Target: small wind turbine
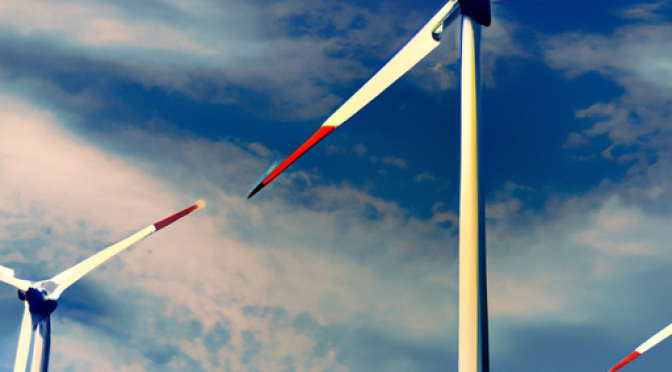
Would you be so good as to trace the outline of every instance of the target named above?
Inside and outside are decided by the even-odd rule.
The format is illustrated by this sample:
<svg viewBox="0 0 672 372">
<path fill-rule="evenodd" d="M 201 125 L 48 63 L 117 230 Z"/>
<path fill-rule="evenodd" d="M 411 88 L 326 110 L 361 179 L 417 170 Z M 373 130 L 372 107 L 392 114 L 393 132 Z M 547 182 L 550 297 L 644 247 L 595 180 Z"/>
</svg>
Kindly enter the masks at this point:
<svg viewBox="0 0 672 372">
<path fill-rule="evenodd" d="M 656 345 L 664 340 L 672 334 L 672 323 L 657 333 L 642 344 L 633 352 L 627 356 L 615 366 L 608 371 L 610 372 L 614 372 L 618 370 Z"/>
<path fill-rule="evenodd" d="M 394 57 L 328 118 L 316 132 L 287 158 L 278 165 L 271 167 L 258 183 L 250 190 L 249 199 L 272 181 L 307 151 L 351 117 L 420 61 L 440 44 L 440 36 L 445 27 L 455 19 L 454 15 L 459 8 L 462 15 L 461 46 L 461 150 L 459 248 L 459 301 L 458 372 L 489 372 L 489 360 L 485 258 L 484 209 L 480 191 L 478 160 L 478 121 L 480 45 L 481 26 L 489 26 L 491 22 L 490 0 L 449 0 Z"/>
<path fill-rule="evenodd" d="M 64 291 L 78 280 L 116 255 L 136 243 L 205 205 L 204 201 L 199 200 L 195 204 L 149 226 L 121 241 L 108 247 L 76 265 L 47 280 L 36 282 L 16 278 L 12 269 L 0 265 L 0 280 L 17 288 L 19 300 L 24 301 L 24 310 L 14 368 L 13 372 L 26 372 L 28 361 L 32 346 L 32 353 L 31 372 L 47 372 L 50 352 L 51 334 L 50 315 L 57 307 L 57 300 Z"/>
</svg>

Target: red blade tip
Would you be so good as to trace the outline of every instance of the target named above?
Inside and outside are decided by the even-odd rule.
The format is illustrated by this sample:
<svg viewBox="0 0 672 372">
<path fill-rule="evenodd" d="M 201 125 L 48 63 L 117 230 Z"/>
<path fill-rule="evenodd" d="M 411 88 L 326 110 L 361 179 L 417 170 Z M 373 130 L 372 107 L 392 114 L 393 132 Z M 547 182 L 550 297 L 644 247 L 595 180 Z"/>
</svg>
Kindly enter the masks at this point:
<svg viewBox="0 0 672 372">
<path fill-rule="evenodd" d="M 196 210 L 197 210 L 205 206 L 205 202 L 199 199 L 195 204 L 180 211 L 160 221 L 155 223 L 154 226 L 157 231 L 165 227 Z"/>
<path fill-rule="evenodd" d="M 640 353 L 636 351 L 633 352 L 626 357 L 624 359 L 611 369 L 607 372 L 614 372 L 618 370 L 631 361 L 640 356 Z"/>
</svg>

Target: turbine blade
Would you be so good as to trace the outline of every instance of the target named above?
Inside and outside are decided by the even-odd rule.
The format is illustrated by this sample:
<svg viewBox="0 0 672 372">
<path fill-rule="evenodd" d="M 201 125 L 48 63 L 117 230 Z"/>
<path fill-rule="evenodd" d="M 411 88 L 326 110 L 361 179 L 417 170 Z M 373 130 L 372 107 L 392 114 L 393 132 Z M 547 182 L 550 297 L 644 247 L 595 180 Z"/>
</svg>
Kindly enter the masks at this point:
<svg viewBox="0 0 672 372">
<path fill-rule="evenodd" d="M 31 372 L 47 372 L 49 363 L 50 345 L 51 330 L 50 325 L 50 317 L 48 317 L 38 324 L 35 332 L 35 336 L 33 352 L 33 356 L 31 364 Z"/>
<path fill-rule="evenodd" d="M 33 342 L 32 360 L 31 365 L 30 372 L 39 372 L 42 364 L 43 351 L 44 343 L 44 339 L 41 334 L 42 332 L 41 328 L 43 323 L 38 323 L 34 332 L 35 338 Z"/>
<path fill-rule="evenodd" d="M 29 305 L 26 300 L 24 303 L 24 310 L 17 349 L 14 368 L 13 372 L 26 372 L 26 369 L 29 356 L 33 330 L 32 323 L 32 317 L 29 310 Z"/>
<path fill-rule="evenodd" d="M 43 355 L 42 362 L 42 368 L 40 372 L 48 372 L 49 363 L 50 355 L 51 333 L 51 329 L 50 316 L 45 321 L 45 328 L 43 337 L 44 339 Z"/>
<path fill-rule="evenodd" d="M 249 199 L 272 181 L 295 161 L 306 152 L 335 129 L 354 115 L 408 71 L 440 44 L 440 34 L 445 26 L 444 24 L 459 6 L 458 0 L 449 0 L 420 30 L 406 45 L 402 47 L 396 55 L 325 121 L 319 129 L 304 143 L 257 184 L 252 189 L 248 196 Z"/>
<path fill-rule="evenodd" d="M 205 206 L 204 202 L 199 199 L 195 204 L 176 213 L 153 224 L 148 226 L 127 238 L 106 248 L 67 270 L 64 271 L 53 277 L 50 281 L 55 285 L 55 289 L 46 297 L 50 299 L 58 299 L 62 292 L 78 280 L 116 255 L 126 249 L 155 232 L 162 229 L 192 212 Z"/>
<path fill-rule="evenodd" d="M 621 368 L 653 347 L 664 340 L 672 334 L 672 323 L 650 338 L 642 344 L 633 352 L 626 357 L 615 366 L 608 371 L 610 372 L 614 372 Z"/>
<path fill-rule="evenodd" d="M 14 270 L 0 265 L 0 281 L 6 283 L 15 287 L 16 288 L 25 292 L 29 287 L 31 283 L 30 281 L 19 279 L 14 277 Z"/>
</svg>

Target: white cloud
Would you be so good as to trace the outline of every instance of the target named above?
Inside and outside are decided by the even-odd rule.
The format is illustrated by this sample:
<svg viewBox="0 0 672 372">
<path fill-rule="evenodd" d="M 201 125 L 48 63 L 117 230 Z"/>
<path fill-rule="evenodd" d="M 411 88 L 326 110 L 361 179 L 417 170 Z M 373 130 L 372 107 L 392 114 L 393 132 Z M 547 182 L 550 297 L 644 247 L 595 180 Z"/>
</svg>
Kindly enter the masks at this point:
<svg viewBox="0 0 672 372">
<path fill-rule="evenodd" d="M 424 171 L 416 176 L 414 179 L 416 180 L 414 181 L 420 182 L 436 180 L 436 176 L 427 171 Z"/>
<path fill-rule="evenodd" d="M 382 158 L 382 162 L 387 165 L 392 165 L 397 167 L 401 169 L 408 169 L 408 167 L 405 160 L 400 158 L 396 158 L 392 156 L 385 156 L 383 157 Z"/>
<path fill-rule="evenodd" d="M 647 21 L 663 21 L 664 17 L 661 15 L 666 7 L 670 7 L 672 4 L 669 0 L 663 0 L 655 3 L 645 4 L 640 4 L 634 5 L 622 11 L 621 14 L 622 17 L 628 19 L 633 19 Z"/>
<path fill-rule="evenodd" d="M 672 30 L 668 24 L 655 25 L 635 25 L 622 27 L 609 36 L 572 33 L 547 38 L 543 44 L 547 63 L 553 68 L 565 70 L 569 78 L 591 72 L 597 72 L 624 88 L 625 94 L 608 102 L 598 102 L 586 108 L 577 110 L 576 117 L 594 122 L 593 126 L 578 133 L 571 133 L 564 147 L 580 148 L 591 143 L 592 139 L 607 135 L 611 143 L 600 151 L 602 157 L 623 163 L 634 162 L 637 168 L 645 167 L 656 161 L 654 157 L 667 157 L 672 133 L 668 124 L 672 108 L 672 41 L 666 37 Z"/>
<path fill-rule="evenodd" d="M 335 357 L 349 347 L 332 329 L 351 333 L 363 327 L 381 332 L 392 332 L 409 340 L 444 340 L 452 331 L 454 316 L 451 256 L 447 251 L 452 232 L 437 227 L 438 222 L 414 218 L 396 204 L 381 200 L 344 185 L 315 189 L 302 196 L 310 208 L 297 208 L 280 198 L 245 201 L 243 191 L 263 165 L 245 146 L 165 135 L 159 138 L 135 129 L 105 135 L 108 142 L 120 141 L 143 152 L 126 158 L 103 151 L 63 128 L 64 117 L 7 94 L 0 96 L 0 177 L 6 181 L 0 191 L 2 209 L 3 263 L 18 268 L 18 275 L 48 277 L 111 243 L 202 197 L 208 202 L 206 208 L 152 236 L 93 272 L 82 286 L 65 291 L 55 316 L 54 366 L 75 370 L 88 369 L 94 357 L 105 370 L 220 370 L 224 364 L 236 370 L 276 368 L 291 354 L 297 369 L 328 368 L 338 370 L 350 369 Z M 312 353 L 321 340 L 296 330 L 291 320 L 306 313 L 323 329 L 321 338 L 331 340 L 330 350 L 325 355 Z M 244 306 L 281 309 L 287 314 L 284 323 L 269 325 L 270 318 L 245 316 Z M 248 331 L 263 347 L 243 361 L 250 347 Z M 113 348 L 113 354 L 101 352 Z"/>
<path fill-rule="evenodd" d="M 411 72 L 412 78 L 425 89 L 431 91 L 456 89 L 459 81 L 460 39 L 460 24 L 459 17 L 449 27 L 445 29 L 441 37 L 442 45 L 422 61 Z M 528 56 L 527 52 L 523 49 L 522 44 L 515 41 L 515 35 L 519 26 L 499 7 L 494 7 L 492 26 L 482 29 L 481 78 L 488 87 L 496 85 L 494 75 L 497 63 L 503 59 Z"/>
<path fill-rule="evenodd" d="M 183 3 L 163 0 L 140 5 L 127 2 L 68 0 L 56 3 L 41 0 L 11 1 L 0 3 L 0 28 L 5 36 L 0 42 L 6 54 L 15 53 L 18 59 L 32 62 L 0 66 L 13 71 L 13 76 L 31 77 L 37 75 L 27 67 L 48 59 L 52 62 L 44 67 L 56 74 L 72 71 L 73 62 L 104 75 L 141 82 L 147 87 L 157 86 L 170 91 L 180 91 L 197 98 L 227 103 L 236 102 L 237 89 L 251 89 L 265 96 L 275 104 L 274 112 L 290 118 L 307 118 L 325 115 L 343 100 L 328 89 L 333 85 L 343 88 L 355 79 L 364 79 L 374 71 L 361 63 L 362 58 L 385 60 L 394 50 L 395 42 L 401 43 L 405 37 L 399 30 L 410 32 L 424 16 L 402 14 L 389 6 L 381 6 L 376 13 L 368 9 L 347 4 L 335 5 L 327 1 L 291 0 L 269 3 L 195 1 L 186 8 Z M 24 46 L 20 51 L 13 48 L 18 42 Z M 349 27 L 354 22 L 361 22 L 361 27 Z"/>
</svg>

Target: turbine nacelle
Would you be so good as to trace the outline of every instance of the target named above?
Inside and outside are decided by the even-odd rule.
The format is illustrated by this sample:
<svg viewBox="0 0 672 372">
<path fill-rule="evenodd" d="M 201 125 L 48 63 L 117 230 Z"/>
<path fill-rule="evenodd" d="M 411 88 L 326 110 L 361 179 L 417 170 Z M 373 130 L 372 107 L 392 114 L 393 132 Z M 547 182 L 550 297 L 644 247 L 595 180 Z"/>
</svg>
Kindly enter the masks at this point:
<svg viewBox="0 0 672 372">
<path fill-rule="evenodd" d="M 491 0 L 460 0 L 461 13 L 464 15 L 469 17 L 479 24 L 486 27 L 491 25 Z"/>
<path fill-rule="evenodd" d="M 31 315 L 33 325 L 33 329 L 35 329 L 39 323 L 50 316 L 54 312 L 58 305 L 57 301 L 48 298 L 48 293 L 46 290 L 34 287 L 31 287 L 25 292 L 24 297 L 28 303 L 28 307 Z"/>
</svg>

